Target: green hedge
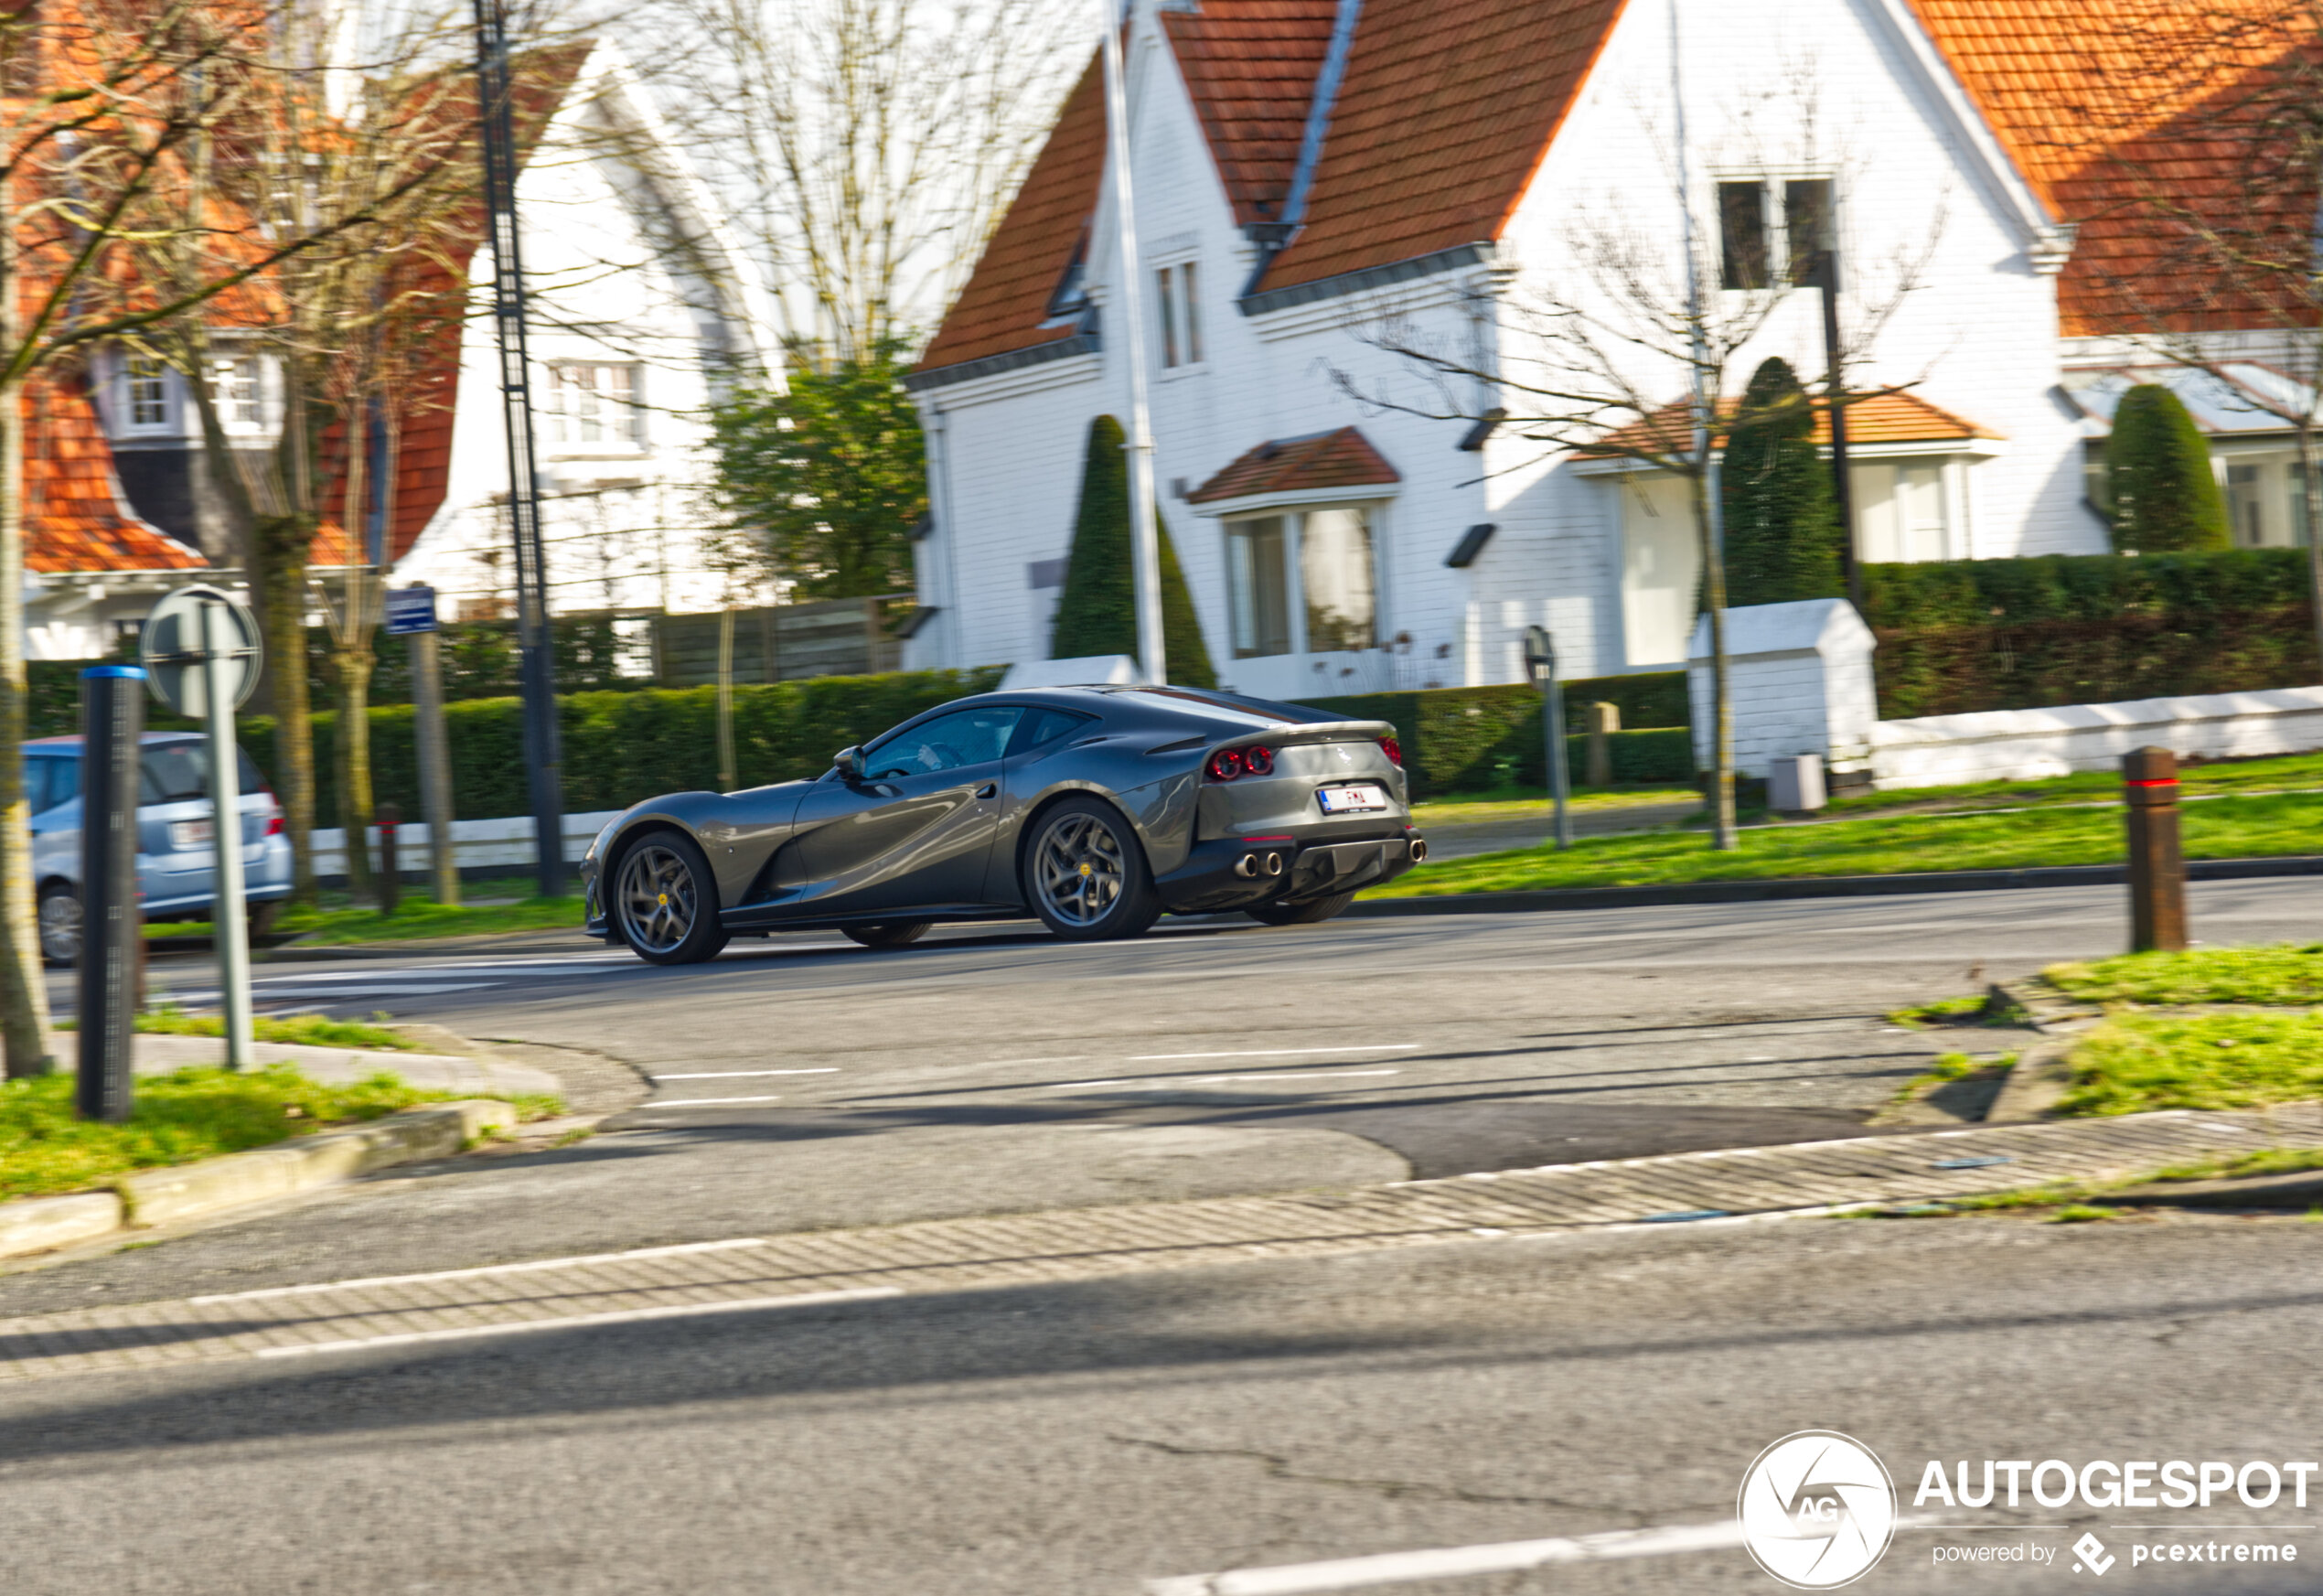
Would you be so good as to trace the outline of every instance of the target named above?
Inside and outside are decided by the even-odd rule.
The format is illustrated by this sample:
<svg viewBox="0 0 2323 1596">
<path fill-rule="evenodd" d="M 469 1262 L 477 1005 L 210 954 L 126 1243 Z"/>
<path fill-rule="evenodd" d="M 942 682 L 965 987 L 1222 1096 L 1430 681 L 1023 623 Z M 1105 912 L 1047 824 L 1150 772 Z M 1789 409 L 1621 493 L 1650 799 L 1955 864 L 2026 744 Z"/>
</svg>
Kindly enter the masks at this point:
<svg viewBox="0 0 2323 1596">
<path fill-rule="evenodd" d="M 616 809 L 658 794 L 717 787 L 715 688 L 575 693 L 560 698 L 564 805 L 569 812 Z M 746 786 L 819 776 L 835 752 L 950 699 L 991 690 L 1004 672 L 994 669 L 819 679 L 734 688 L 734 733 L 739 777 Z M 506 817 L 529 812 L 519 700 L 491 698 L 446 705 L 456 817 L 466 819 Z M 415 818 L 419 813 L 412 708 L 397 704 L 370 711 L 374 796 Z M 324 712 L 313 717 L 319 826 L 339 824 L 331 762 L 337 716 Z M 243 723 L 242 741 L 263 771 L 275 771 L 273 722 L 258 716 Z"/>
<path fill-rule="evenodd" d="M 1546 785 L 1540 693 L 1527 685 L 1504 685 L 1305 700 L 1310 706 L 1353 719 L 1382 720 L 1397 726 L 1416 799 L 1493 789 L 1514 784 Z M 1587 702 L 1611 702 L 1621 709 L 1623 730 L 1613 741 L 1616 780 L 1625 782 L 1689 782 L 1693 777 L 1685 671 L 1673 671 L 1582 680 L 1564 683 L 1568 723 L 1578 725 Z M 1575 737 L 1572 769 L 1577 778 L 1584 767 L 1580 749 L 1586 740 Z"/>
<path fill-rule="evenodd" d="M 2305 549 L 2268 549 L 2139 556 L 2066 556 L 1865 566 L 1865 615 L 1879 642 L 1874 661 L 1883 719 L 2307 685 L 2323 680 L 2316 655 Z"/>
</svg>

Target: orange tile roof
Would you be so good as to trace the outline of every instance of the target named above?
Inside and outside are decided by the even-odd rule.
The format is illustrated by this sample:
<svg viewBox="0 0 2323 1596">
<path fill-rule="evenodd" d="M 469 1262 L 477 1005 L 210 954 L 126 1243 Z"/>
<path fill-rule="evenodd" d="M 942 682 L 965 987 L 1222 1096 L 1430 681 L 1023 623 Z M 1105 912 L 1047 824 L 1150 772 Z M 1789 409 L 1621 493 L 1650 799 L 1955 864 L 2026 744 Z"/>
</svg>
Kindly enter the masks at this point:
<svg viewBox="0 0 2323 1596">
<path fill-rule="evenodd" d="M 1846 406 L 1850 445 L 2003 438 L 2002 434 L 1908 393 L 1888 393 L 1853 401 Z M 1582 453 L 1611 455 L 1631 448 L 1679 453 L 1690 446 L 1691 408 L 1682 402 L 1612 431 Z M 1815 407 L 1813 442 L 1819 447 L 1829 446 L 1830 434 L 1828 409 L 1819 404 Z M 1733 416 L 1740 401 L 1729 398 L 1718 407 L 1722 420 Z"/>
<path fill-rule="evenodd" d="M 131 572 L 204 569 L 209 563 L 201 554 L 139 518 L 129 509 L 114 472 L 111 450 L 84 381 L 78 374 L 55 371 L 35 376 L 21 395 L 26 434 L 23 480 L 27 568 L 40 573 Z"/>
<path fill-rule="evenodd" d="M 1314 84 L 1321 70 L 1338 9 L 1338 0 L 1226 0 L 1191 11 L 1165 12 L 1160 19 L 1170 38 L 1239 226 L 1278 220 L 1295 169 Z"/>
<path fill-rule="evenodd" d="M 1400 475 L 1355 427 L 1349 426 L 1301 438 L 1268 441 L 1246 453 L 1186 496 L 1191 503 L 1209 503 L 1275 493 L 1392 484 L 1401 480 Z"/>
</svg>

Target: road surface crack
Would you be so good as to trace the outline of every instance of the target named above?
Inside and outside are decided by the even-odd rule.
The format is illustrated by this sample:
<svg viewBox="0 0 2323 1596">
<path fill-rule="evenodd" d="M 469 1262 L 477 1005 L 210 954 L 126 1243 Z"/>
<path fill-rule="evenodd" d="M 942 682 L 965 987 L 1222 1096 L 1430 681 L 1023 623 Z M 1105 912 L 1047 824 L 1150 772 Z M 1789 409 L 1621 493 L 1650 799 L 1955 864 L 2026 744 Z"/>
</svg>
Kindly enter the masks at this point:
<svg viewBox="0 0 2323 1596">
<path fill-rule="evenodd" d="M 1108 1437 L 1117 1443 L 1157 1451 L 1172 1457 L 1199 1460 L 1230 1460 L 1258 1463 L 1268 1478 L 1293 1483 L 1376 1493 L 1391 1500 L 1435 1501 L 1475 1505 L 1515 1505 L 1599 1514 L 1610 1511 L 1605 1503 L 1579 1502 L 1545 1495 L 1493 1494 L 1423 1482 L 1342 1476 L 1301 1471 L 1284 1456 L 1251 1449 L 1188 1446 L 1142 1437 L 1116 1435 Z M 1629 1514 L 1639 1526 L 1644 1522 L 1639 1515 Z"/>
</svg>

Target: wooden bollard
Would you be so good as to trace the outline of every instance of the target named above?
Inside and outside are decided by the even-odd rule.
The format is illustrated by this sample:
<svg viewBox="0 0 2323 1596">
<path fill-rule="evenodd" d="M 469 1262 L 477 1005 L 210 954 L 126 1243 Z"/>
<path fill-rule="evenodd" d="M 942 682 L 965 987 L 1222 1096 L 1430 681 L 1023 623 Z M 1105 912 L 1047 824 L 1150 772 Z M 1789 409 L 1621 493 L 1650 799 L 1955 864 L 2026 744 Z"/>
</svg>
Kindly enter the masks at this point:
<svg viewBox="0 0 2323 1596">
<path fill-rule="evenodd" d="M 2124 762 L 2133 951 L 2181 951 L 2188 947 L 2184 867 L 2180 830 L 2179 791 L 2177 755 L 2166 748 L 2146 747 L 2125 755 Z"/>
<path fill-rule="evenodd" d="M 1613 779 L 1610 735 L 1621 730 L 1619 706 L 1607 702 L 1593 702 L 1586 707 L 1586 778 L 1588 785 L 1596 787 L 1610 787 Z"/>
</svg>

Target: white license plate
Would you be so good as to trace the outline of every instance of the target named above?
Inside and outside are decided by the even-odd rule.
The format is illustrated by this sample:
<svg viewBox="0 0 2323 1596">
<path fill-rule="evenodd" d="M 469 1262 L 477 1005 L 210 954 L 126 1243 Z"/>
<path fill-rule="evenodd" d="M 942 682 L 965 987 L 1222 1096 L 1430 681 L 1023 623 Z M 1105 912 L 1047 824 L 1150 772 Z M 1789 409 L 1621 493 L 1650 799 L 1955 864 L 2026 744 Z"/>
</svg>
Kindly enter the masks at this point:
<svg viewBox="0 0 2323 1596">
<path fill-rule="evenodd" d="M 1334 814 L 1381 810 L 1388 808 L 1388 798 L 1383 788 L 1373 784 L 1325 787 L 1319 792 L 1320 806 L 1325 814 Z"/>
<path fill-rule="evenodd" d="M 210 819 L 191 819 L 170 822 L 169 837 L 173 851 L 182 852 L 211 846 L 214 835 L 214 825 Z"/>
</svg>

